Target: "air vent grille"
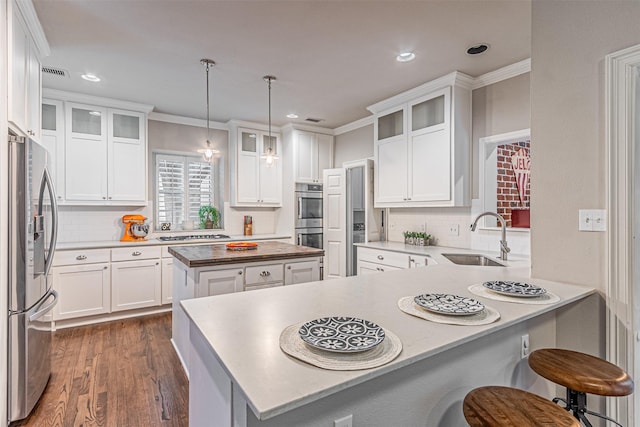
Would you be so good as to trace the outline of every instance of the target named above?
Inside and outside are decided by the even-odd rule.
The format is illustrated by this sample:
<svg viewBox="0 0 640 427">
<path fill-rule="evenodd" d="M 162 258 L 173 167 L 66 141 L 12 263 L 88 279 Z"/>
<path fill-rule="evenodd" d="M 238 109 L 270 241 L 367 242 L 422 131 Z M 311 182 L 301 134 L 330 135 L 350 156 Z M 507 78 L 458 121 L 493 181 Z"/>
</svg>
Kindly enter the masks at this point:
<svg viewBox="0 0 640 427">
<path fill-rule="evenodd" d="M 309 122 L 318 123 L 322 121 L 323 121 L 323 119 L 313 118 L 306 118 L 305 120 Z"/>
<path fill-rule="evenodd" d="M 69 74 L 67 70 L 47 66 L 43 66 L 42 68 L 42 72 L 48 74 L 58 77 L 69 77 Z"/>
</svg>

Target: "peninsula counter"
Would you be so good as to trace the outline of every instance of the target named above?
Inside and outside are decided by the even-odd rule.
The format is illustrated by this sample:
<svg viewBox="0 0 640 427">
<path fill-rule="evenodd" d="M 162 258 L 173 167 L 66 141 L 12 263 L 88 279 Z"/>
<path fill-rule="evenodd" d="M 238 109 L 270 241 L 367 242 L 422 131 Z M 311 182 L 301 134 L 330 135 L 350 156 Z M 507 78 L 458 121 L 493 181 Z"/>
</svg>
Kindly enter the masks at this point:
<svg viewBox="0 0 640 427">
<path fill-rule="evenodd" d="M 189 319 L 190 358 L 190 426 L 310 426 L 333 426 L 335 420 L 352 415 L 354 426 L 466 426 L 462 414 L 462 398 L 473 388 L 487 384 L 513 386 L 551 397 L 556 389 L 532 372 L 520 354 L 522 335 L 529 334 L 531 349 L 556 346 L 556 316 L 564 310 L 575 311 L 576 306 L 598 297 L 593 289 L 529 278 L 529 268 L 504 268 L 437 265 L 426 267 L 258 291 L 182 301 L 182 306 Z M 334 371 L 317 368 L 286 355 L 279 347 L 279 336 L 286 326 L 327 316 L 354 316 L 369 320 L 396 334 L 402 342 L 403 350 L 395 360 L 378 368 L 355 371 Z M 501 317 L 497 322 L 481 326 L 460 326 L 434 323 L 406 314 L 399 309 L 397 303 L 400 298 L 424 293 L 451 293 L 475 298 L 498 311 Z M 560 297 L 560 301 L 546 305 L 518 304 L 479 297 L 469 293 L 468 286 L 490 280 L 509 280 L 524 281 L 541 286 Z"/>
</svg>

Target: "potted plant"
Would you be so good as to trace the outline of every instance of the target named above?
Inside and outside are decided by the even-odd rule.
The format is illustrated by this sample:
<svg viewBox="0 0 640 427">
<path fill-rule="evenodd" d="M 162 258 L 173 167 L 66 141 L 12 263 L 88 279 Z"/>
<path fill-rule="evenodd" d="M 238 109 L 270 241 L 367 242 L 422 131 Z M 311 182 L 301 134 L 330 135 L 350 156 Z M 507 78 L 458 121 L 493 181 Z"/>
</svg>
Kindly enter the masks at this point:
<svg viewBox="0 0 640 427">
<path fill-rule="evenodd" d="M 199 208 L 200 227 L 206 229 L 219 228 L 219 223 L 220 213 L 218 209 L 210 205 L 206 205 Z"/>
</svg>

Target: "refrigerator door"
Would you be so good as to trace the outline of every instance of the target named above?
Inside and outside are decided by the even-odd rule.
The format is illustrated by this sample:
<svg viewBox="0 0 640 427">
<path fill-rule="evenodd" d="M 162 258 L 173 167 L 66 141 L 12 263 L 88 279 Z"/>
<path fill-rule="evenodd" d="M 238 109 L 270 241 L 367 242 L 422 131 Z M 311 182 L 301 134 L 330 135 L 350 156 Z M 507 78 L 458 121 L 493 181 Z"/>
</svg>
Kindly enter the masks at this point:
<svg viewBox="0 0 640 427">
<path fill-rule="evenodd" d="M 46 320 L 45 315 L 51 311 L 58 301 L 58 293 L 51 289 L 34 307 L 27 311 L 9 316 L 9 334 L 10 338 L 9 347 L 10 354 L 9 387 L 9 422 L 22 419 L 29 415 L 43 392 L 49 379 L 51 370 L 51 322 Z"/>
</svg>

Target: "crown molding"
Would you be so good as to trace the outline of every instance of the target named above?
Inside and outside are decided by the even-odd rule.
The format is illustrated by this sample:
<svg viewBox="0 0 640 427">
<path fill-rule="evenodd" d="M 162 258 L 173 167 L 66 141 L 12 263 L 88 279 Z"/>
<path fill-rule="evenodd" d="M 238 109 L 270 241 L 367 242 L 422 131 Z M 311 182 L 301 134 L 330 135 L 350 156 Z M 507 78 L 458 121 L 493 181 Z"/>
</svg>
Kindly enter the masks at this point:
<svg viewBox="0 0 640 427">
<path fill-rule="evenodd" d="M 372 124 L 374 123 L 374 116 L 371 115 L 344 125 L 334 129 L 334 136 L 340 135 Z"/>
<path fill-rule="evenodd" d="M 31 0 L 21 0 L 13 2 L 15 3 L 20 11 L 24 19 L 30 33 L 39 52 L 41 57 L 49 56 L 51 52 L 49 44 L 34 7 Z"/>
<path fill-rule="evenodd" d="M 239 120 L 231 119 L 226 124 L 229 129 L 233 127 L 237 128 L 238 127 L 242 127 L 252 129 L 254 130 L 269 131 L 268 124 L 257 123 Z M 272 132 L 279 133 L 281 132 L 281 127 L 272 125 L 271 128 Z"/>
<path fill-rule="evenodd" d="M 529 58 L 524 60 L 501 68 L 476 77 L 472 85 L 472 89 L 476 89 L 493 84 L 527 73 L 531 71 L 531 58 Z"/>
<path fill-rule="evenodd" d="M 206 128 L 207 124 L 207 121 L 203 119 L 199 119 L 169 114 L 156 112 L 150 112 L 148 115 L 148 119 L 151 120 L 163 122 L 183 125 Z M 228 131 L 228 126 L 224 123 L 213 121 L 209 121 L 209 128 L 214 129 Z"/>
<path fill-rule="evenodd" d="M 142 112 L 148 114 L 154 109 L 153 105 L 143 104 L 109 98 L 100 97 L 96 96 L 47 88 L 42 88 L 42 97 L 57 100 L 66 101 L 89 104 L 110 108 L 115 108 Z"/>
<path fill-rule="evenodd" d="M 301 130 L 306 131 L 324 134 L 334 136 L 336 131 L 333 129 L 316 126 L 309 125 L 297 123 L 289 123 L 282 126 L 280 130 L 284 131 Z"/>
</svg>

